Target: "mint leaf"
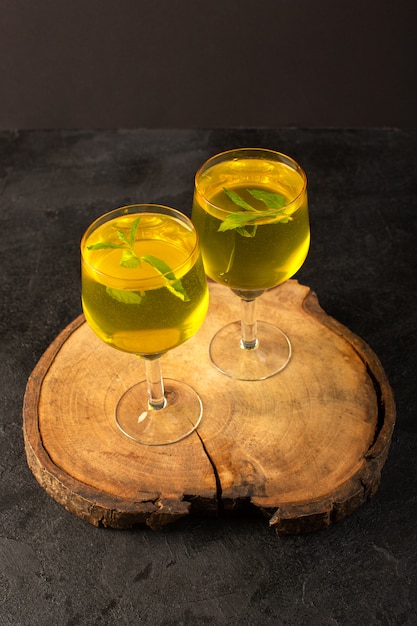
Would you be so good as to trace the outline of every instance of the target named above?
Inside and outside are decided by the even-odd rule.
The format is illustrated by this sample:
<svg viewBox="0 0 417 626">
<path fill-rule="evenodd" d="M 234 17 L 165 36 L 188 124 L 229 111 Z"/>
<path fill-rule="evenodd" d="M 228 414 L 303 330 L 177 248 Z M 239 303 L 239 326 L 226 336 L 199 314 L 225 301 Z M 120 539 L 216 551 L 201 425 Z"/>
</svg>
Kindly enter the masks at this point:
<svg viewBox="0 0 417 626">
<path fill-rule="evenodd" d="M 138 217 L 132 224 L 130 231 L 129 237 L 130 239 L 130 247 L 133 248 L 136 238 L 136 234 L 138 226 L 140 221 L 140 217 Z"/>
<path fill-rule="evenodd" d="M 223 190 L 228 197 L 237 205 L 241 207 L 251 211 L 255 211 L 256 210 L 237 194 L 234 192 L 226 188 L 223 188 Z"/>
<path fill-rule="evenodd" d="M 120 262 L 120 265 L 126 268 L 135 268 L 140 266 L 140 260 L 139 258 L 133 250 L 128 250 L 124 249 Z"/>
<path fill-rule="evenodd" d="M 147 263 L 157 270 L 161 275 L 166 274 L 166 278 L 169 280 L 176 280 L 175 275 L 169 265 L 162 260 L 157 258 L 152 255 L 145 255 L 141 257 L 141 260 Z"/>
<path fill-rule="evenodd" d="M 257 224 L 253 224 L 255 225 L 252 225 L 252 229 L 251 233 L 247 228 L 243 227 L 235 227 L 235 230 L 242 236 L 251 238 L 255 236 L 257 228 Z"/>
<path fill-rule="evenodd" d="M 226 219 L 222 221 L 218 229 L 219 232 L 224 232 L 230 230 L 235 230 L 241 235 L 245 237 L 255 237 L 257 226 L 261 220 L 270 218 L 279 223 L 289 223 L 293 218 L 282 212 L 286 205 L 286 199 L 280 194 L 258 189 L 248 189 L 247 191 L 256 199 L 261 201 L 266 204 L 269 210 L 260 210 L 256 209 L 249 204 L 237 194 L 226 188 L 223 189 L 227 196 L 237 205 L 246 210 L 246 212 L 241 212 L 230 213 Z M 250 232 L 246 226 L 250 223 L 252 228 Z"/>
<path fill-rule="evenodd" d="M 89 250 L 95 250 L 113 248 L 120 249 L 124 249 L 124 246 L 121 245 L 108 242 L 100 242 L 86 247 Z"/>
<path fill-rule="evenodd" d="M 255 221 L 257 217 L 260 217 L 258 212 L 256 216 L 252 215 L 254 214 L 237 212 L 231 214 L 223 221 L 221 223 L 218 229 L 221 233 L 228 230 L 237 229 L 243 226 L 252 221 Z"/>
<path fill-rule="evenodd" d="M 167 289 L 177 297 L 184 301 L 189 301 L 189 297 L 180 280 L 178 280 L 169 265 L 162 260 L 152 255 L 145 255 L 139 258 L 134 249 L 136 238 L 137 229 L 140 221 L 140 216 L 133 221 L 129 233 L 129 239 L 122 231 L 117 231 L 117 236 L 123 244 L 117 244 L 109 242 L 100 242 L 87 247 L 91 250 L 114 248 L 123 250 L 120 261 L 121 266 L 127 268 L 135 268 L 140 267 L 142 261 L 147 263 L 157 270 L 158 273 L 165 277 Z M 114 289 L 109 287 L 106 290 L 109 295 L 120 302 L 137 304 L 141 302 L 143 295 L 131 291 Z M 253 236 L 249 234 L 245 236 Z"/>
<path fill-rule="evenodd" d="M 267 207 L 274 209 L 278 209 L 283 208 L 286 204 L 286 200 L 281 194 L 264 190 L 256 189 L 248 189 L 248 192 L 256 199 L 261 201 L 265 203 Z"/>
<path fill-rule="evenodd" d="M 180 280 L 177 280 L 174 273 L 168 264 L 167 264 L 162 260 L 157 258 L 152 255 L 145 255 L 141 257 L 141 260 L 147 263 L 157 270 L 157 272 L 164 276 L 168 282 L 166 286 L 169 291 L 174 295 L 184 301 L 189 301 L 189 297 L 184 288 Z"/>
<path fill-rule="evenodd" d="M 126 236 L 123 232 L 119 231 L 117 231 L 117 237 L 122 241 L 129 247 L 131 247 L 131 246 Z"/>
<path fill-rule="evenodd" d="M 137 292 L 132 291 L 115 289 L 110 287 L 106 287 L 106 292 L 109 296 L 121 303 L 128 304 L 138 304 L 142 301 L 142 296 Z"/>
<path fill-rule="evenodd" d="M 183 287 L 181 282 L 182 281 L 178 280 L 174 282 L 174 283 L 166 285 L 168 290 L 174 295 L 183 301 L 189 301 L 190 299 L 187 293 Z"/>
<path fill-rule="evenodd" d="M 236 229 L 241 234 L 247 237 L 251 237 L 255 236 L 256 228 L 260 220 L 271 218 L 276 222 L 285 223 L 292 220 L 292 217 L 285 215 L 279 215 L 279 212 L 264 211 L 262 212 L 257 212 L 256 215 L 248 213 L 243 213 L 239 212 L 230 214 L 224 221 L 222 221 L 218 229 L 219 232 Z M 255 229 L 250 234 L 245 227 L 250 222 L 254 222 L 250 225 Z"/>
</svg>

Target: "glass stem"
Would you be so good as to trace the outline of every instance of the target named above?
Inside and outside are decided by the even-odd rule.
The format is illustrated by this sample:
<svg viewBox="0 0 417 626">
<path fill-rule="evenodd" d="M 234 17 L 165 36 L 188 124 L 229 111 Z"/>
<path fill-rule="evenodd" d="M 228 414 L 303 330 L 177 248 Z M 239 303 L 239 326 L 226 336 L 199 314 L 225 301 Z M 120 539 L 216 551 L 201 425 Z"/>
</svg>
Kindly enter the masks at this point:
<svg viewBox="0 0 417 626">
<path fill-rule="evenodd" d="M 241 331 L 242 335 L 241 340 L 241 347 L 245 349 L 251 350 L 257 347 L 258 344 L 257 333 L 256 304 L 256 299 L 241 299 Z"/>
<path fill-rule="evenodd" d="M 151 410 L 158 410 L 164 408 L 166 405 L 166 400 L 164 392 L 164 385 L 161 372 L 160 357 L 152 359 L 146 358 L 145 361 L 148 392 L 148 408 Z"/>
</svg>

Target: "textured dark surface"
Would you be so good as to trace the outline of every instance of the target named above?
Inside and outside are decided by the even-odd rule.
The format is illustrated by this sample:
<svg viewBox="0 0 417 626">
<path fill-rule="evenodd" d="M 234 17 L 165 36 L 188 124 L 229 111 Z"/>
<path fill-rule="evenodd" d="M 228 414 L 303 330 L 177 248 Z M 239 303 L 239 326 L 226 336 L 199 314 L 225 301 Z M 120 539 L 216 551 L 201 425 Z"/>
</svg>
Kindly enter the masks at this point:
<svg viewBox="0 0 417 626">
<path fill-rule="evenodd" d="M 0 625 L 9 626 L 148 624 L 171 626 L 178 624 L 415 625 L 417 621 L 417 425 L 415 387 L 417 364 L 416 320 L 417 182 L 417 133 L 394 130 L 285 130 L 121 131 L 33 131 L 0 133 L 1 385 L 0 456 Z M 292 155 L 305 167 L 309 181 L 312 240 L 310 255 L 296 278 L 316 291 L 323 308 L 367 342 L 380 358 L 396 396 L 398 418 L 389 457 L 383 471 L 380 489 L 372 500 L 344 521 L 321 533 L 280 539 L 256 516 L 206 520 L 189 518 L 157 534 L 149 530 L 115 531 L 95 528 L 66 512 L 39 487 L 27 466 L 23 445 L 21 409 L 27 377 L 53 338 L 81 312 L 79 292 L 79 240 L 87 225 L 100 213 L 129 202 L 163 202 L 190 214 L 195 169 L 211 154 L 239 145 L 271 147 Z"/>
</svg>

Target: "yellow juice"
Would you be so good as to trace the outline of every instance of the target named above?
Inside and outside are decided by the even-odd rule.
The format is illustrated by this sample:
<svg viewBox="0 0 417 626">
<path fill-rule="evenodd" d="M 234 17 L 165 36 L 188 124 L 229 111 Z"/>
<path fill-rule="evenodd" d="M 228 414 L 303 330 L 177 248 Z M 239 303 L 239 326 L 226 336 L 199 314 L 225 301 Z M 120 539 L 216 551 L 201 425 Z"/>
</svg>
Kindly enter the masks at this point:
<svg viewBox="0 0 417 626">
<path fill-rule="evenodd" d="M 185 223 L 175 217 L 158 213 L 132 213 L 115 218 L 100 225 L 91 232 L 87 231 L 82 242 L 82 303 L 86 320 L 97 335 L 104 341 L 117 349 L 141 355 L 157 355 L 176 347 L 191 337 L 203 323 L 208 307 L 208 293 L 204 270 L 195 232 Z M 129 242 L 132 225 L 139 218 L 132 250 L 139 262 L 136 266 L 127 267 L 120 264 L 123 256 L 121 233 Z M 155 258 L 173 271 L 162 273 L 143 258 Z M 99 248 L 102 241 L 110 247 Z"/>
<path fill-rule="evenodd" d="M 266 159 L 248 158 L 222 162 L 214 165 L 200 175 L 194 195 L 192 219 L 199 233 L 204 262 L 207 275 L 214 280 L 236 290 L 253 291 L 271 288 L 287 280 L 301 267 L 308 253 L 310 237 L 307 196 L 305 181 L 301 174 L 286 164 Z M 225 193 L 225 188 L 234 193 L 253 207 L 255 220 L 245 222 L 245 236 L 236 229 L 220 231 L 221 225 L 231 213 L 247 213 Z M 278 194 L 282 197 L 284 205 L 278 216 L 272 210 L 269 217 L 267 205 L 247 191 Z M 258 211 L 263 218 L 256 217 Z"/>
</svg>

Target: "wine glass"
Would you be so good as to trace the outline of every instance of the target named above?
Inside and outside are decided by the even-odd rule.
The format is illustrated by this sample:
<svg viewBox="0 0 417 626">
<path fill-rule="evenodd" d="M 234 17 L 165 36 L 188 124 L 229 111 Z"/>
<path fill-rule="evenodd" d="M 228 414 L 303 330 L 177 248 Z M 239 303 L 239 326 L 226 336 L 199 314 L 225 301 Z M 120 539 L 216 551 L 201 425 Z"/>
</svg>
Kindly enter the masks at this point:
<svg viewBox="0 0 417 626">
<path fill-rule="evenodd" d="M 181 213 L 168 207 L 150 204 L 136 204 L 115 209 L 96 219 L 87 229 L 81 240 L 82 305 L 87 323 L 98 337 L 112 347 L 138 356 L 146 362 L 146 380 L 137 383 L 121 396 L 115 409 L 116 423 L 124 434 L 141 444 L 154 445 L 170 444 L 185 438 L 197 428 L 202 416 L 202 402 L 196 391 L 184 382 L 168 379 L 163 380 L 161 375 L 160 356 L 186 341 L 195 334 L 203 322 L 208 308 L 208 291 L 197 233 L 190 219 Z"/>
<path fill-rule="evenodd" d="M 310 236 L 307 195 L 307 180 L 303 169 L 290 157 L 275 151 L 261 148 L 238 148 L 215 155 L 206 161 L 197 172 L 195 179 L 192 219 L 199 233 L 206 274 L 213 280 L 230 288 L 241 300 L 241 320 L 227 325 L 218 331 L 211 341 L 209 350 L 212 363 L 223 373 L 236 380 L 261 380 L 271 377 L 286 367 L 291 357 L 291 342 L 285 333 L 273 324 L 256 319 L 256 300 L 264 291 L 279 285 L 295 274 L 302 265 L 308 253 Z"/>
</svg>

